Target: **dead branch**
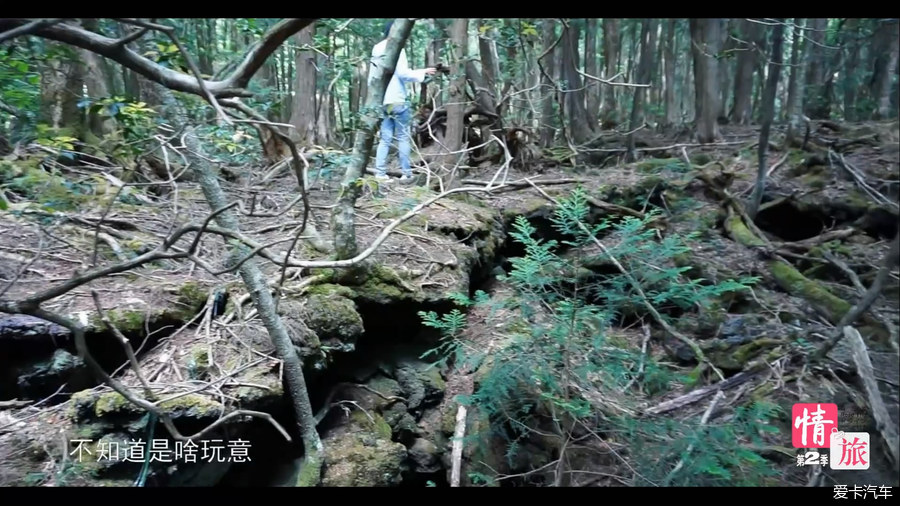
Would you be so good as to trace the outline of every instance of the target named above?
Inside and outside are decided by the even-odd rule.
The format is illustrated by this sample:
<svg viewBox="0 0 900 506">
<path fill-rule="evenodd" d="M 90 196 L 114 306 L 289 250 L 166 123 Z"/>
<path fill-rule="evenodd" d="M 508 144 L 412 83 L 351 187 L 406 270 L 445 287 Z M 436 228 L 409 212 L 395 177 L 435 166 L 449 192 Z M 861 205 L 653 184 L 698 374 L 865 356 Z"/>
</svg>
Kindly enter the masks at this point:
<svg viewBox="0 0 900 506">
<path fill-rule="evenodd" d="M 644 415 L 660 415 L 696 402 L 713 393 L 732 388 L 752 379 L 759 372 L 753 369 L 739 373 L 721 382 L 692 391 L 687 394 L 663 402 L 644 411 Z"/>
<path fill-rule="evenodd" d="M 463 440 L 465 433 L 467 411 L 465 405 L 459 405 L 456 417 L 456 423 L 452 445 L 451 456 L 451 487 L 459 487 L 460 481 L 462 453 L 463 453 Z"/>
<path fill-rule="evenodd" d="M 895 209 L 900 209 L 900 205 L 882 194 L 870 186 L 866 181 L 864 176 L 847 161 L 842 154 L 836 155 L 830 148 L 828 152 L 829 161 L 836 161 L 838 165 L 842 167 L 847 173 L 851 175 L 857 186 L 870 196 L 877 204 L 890 206 Z"/>
<path fill-rule="evenodd" d="M 56 24 L 45 24 L 29 31 L 38 37 L 65 43 L 87 50 L 114 61 L 152 81 L 156 82 L 172 90 L 203 96 L 203 92 L 195 77 L 164 67 L 120 44 L 120 40 L 106 37 L 82 28 L 56 21 Z M 253 45 L 247 50 L 238 66 L 224 79 L 217 81 L 204 81 L 204 85 L 211 94 L 218 98 L 241 96 L 248 97 L 253 95 L 245 89 L 251 79 L 271 54 L 288 38 L 310 24 L 315 19 L 286 19 L 276 24 Z M 15 18 L 1 18 L 0 23 L 0 30 L 10 31 L 21 28 L 33 22 L 27 19 Z"/>
<path fill-rule="evenodd" d="M 896 473 L 900 465 L 900 436 L 898 436 L 897 428 L 890 416 L 883 402 L 880 390 L 875 379 L 873 367 L 865 345 L 859 332 L 851 326 L 845 326 L 842 333 L 848 340 L 853 351 L 852 355 L 869 401 L 876 424 L 876 428 L 882 435 L 887 447 L 885 452 Z"/>
<path fill-rule="evenodd" d="M 120 342 L 125 350 L 130 363 L 136 375 L 144 388 L 146 396 L 152 399 L 154 396 L 153 392 L 140 370 L 140 366 L 130 342 L 121 332 L 109 319 L 100 302 L 98 293 L 92 289 L 91 294 L 97 310 L 102 322 L 111 330 L 113 334 Z"/>
<path fill-rule="evenodd" d="M 43 28 L 45 28 L 61 22 L 65 20 L 65 18 L 56 18 L 54 19 L 41 19 L 29 22 L 16 28 L 10 29 L 4 32 L 0 33 L 0 43 L 16 37 L 33 33 Z"/>
<path fill-rule="evenodd" d="M 695 445 L 693 441 L 687 448 L 684 456 L 680 459 L 676 465 L 670 472 L 663 481 L 662 486 L 668 486 L 671 481 L 678 472 L 683 467 L 685 458 L 692 452 Z M 724 398 L 724 393 L 720 390 L 719 390 L 702 417 L 700 423 L 701 428 L 706 425 L 717 404 Z"/>
<path fill-rule="evenodd" d="M 5 401 L 0 401 L 0 409 L 15 409 L 30 406 L 34 401 L 26 400 L 22 401 L 15 399 Z"/>
<path fill-rule="evenodd" d="M 823 345 L 810 357 L 809 362 L 815 362 L 825 357 L 840 340 L 844 334 L 842 328 L 851 325 L 870 308 L 881 294 L 884 284 L 890 275 L 890 271 L 900 264 L 900 231 L 899 229 L 891 243 L 890 249 L 885 256 L 873 282 L 868 290 L 854 306 L 840 319 L 830 339 Z"/>
<path fill-rule="evenodd" d="M 817 236 L 799 241 L 791 242 L 777 242 L 771 243 L 777 247 L 792 250 L 801 251 L 805 251 L 815 246 L 828 242 L 849 237 L 856 233 L 856 229 L 847 229 L 835 230 L 824 233 Z"/>
</svg>

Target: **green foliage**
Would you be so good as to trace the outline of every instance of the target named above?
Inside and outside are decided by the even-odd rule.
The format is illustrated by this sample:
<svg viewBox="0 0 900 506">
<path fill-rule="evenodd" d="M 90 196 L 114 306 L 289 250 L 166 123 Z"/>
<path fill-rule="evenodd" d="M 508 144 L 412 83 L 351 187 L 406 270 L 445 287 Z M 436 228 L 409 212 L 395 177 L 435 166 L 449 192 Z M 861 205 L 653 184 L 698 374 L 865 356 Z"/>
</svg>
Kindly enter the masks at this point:
<svg viewBox="0 0 900 506">
<path fill-rule="evenodd" d="M 722 427 L 702 427 L 688 423 L 635 419 L 623 410 L 607 408 L 601 399 L 636 410 L 634 397 L 664 393 L 674 384 L 688 379 L 650 356 L 642 356 L 639 343 L 622 343 L 613 326 L 619 315 L 642 305 L 633 282 L 638 283 L 660 314 L 673 307 L 688 312 L 727 292 L 743 290 L 752 279 L 732 280 L 716 283 L 682 279 L 684 268 L 670 267 L 672 259 L 690 249 L 690 238 L 669 235 L 658 241 L 648 223 L 655 217 L 589 224 L 587 194 L 579 187 L 556 208 L 551 220 L 561 240 L 545 240 L 535 237 L 536 229 L 525 219 L 518 216 L 509 235 L 526 249 L 523 257 L 510 259 L 512 270 L 499 278 L 508 283 L 514 293 L 493 299 L 480 290 L 471 297 L 458 294 L 453 297 L 459 307 L 440 316 L 433 312 L 420 312 L 424 325 L 440 330 L 444 339 L 440 346 L 426 354 L 440 354 L 444 360 L 454 359 L 456 368 L 478 370 L 476 391 L 459 399 L 489 417 L 492 444 L 505 437 L 508 459 L 513 460 L 522 441 L 536 431 L 561 430 L 558 422 L 564 415 L 597 432 L 614 433 L 637 448 L 633 460 L 639 473 L 661 479 L 677 462 L 680 452 L 694 441 L 690 470 L 678 473 L 679 484 L 723 484 L 740 479 L 750 484 L 764 474 L 760 457 L 736 443 L 743 438 L 755 439 L 757 431 L 769 427 L 759 422 L 772 414 L 770 409 L 759 406 L 736 411 L 735 420 Z M 596 250 L 594 238 L 602 234 L 616 238 L 603 243 L 633 279 L 621 274 L 598 274 L 578 281 L 568 274 L 608 262 L 607 255 Z M 492 342 L 473 345 L 460 336 L 468 328 L 464 310 L 477 307 L 489 309 L 484 325 L 493 332 Z M 598 427 L 597 416 L 603 414 L 603 421 Z"/>
</svg>

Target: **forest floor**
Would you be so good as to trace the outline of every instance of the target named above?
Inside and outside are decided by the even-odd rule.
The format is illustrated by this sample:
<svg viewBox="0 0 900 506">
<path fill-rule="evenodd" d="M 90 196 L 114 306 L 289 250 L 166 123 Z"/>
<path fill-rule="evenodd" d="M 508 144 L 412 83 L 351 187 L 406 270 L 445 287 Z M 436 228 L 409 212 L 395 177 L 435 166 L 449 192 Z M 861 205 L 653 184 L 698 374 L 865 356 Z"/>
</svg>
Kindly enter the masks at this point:
<svg viewBox="0 0 900 506">
<path fill-rule="evenodd" d="M 762 451 L 779 474 L 758 485 L 857 482 L 898 485 L 879 447 L 884 445 L 846 339 L 813 371 L 787 358 L 798 346 L 812 353 L 834 329 L 834 324 L 872 282 L 896 230 L 900 134 L 896 123 L 816 125 L 808 149 L 770 149 L 765 203 L 755 223 L 769 247 L 764 251 L 741 243 L 721 193 L 747 198 L 755 181 L 757 128 L 723 126 L 724 143 L 708 146 L 684 145 L 660 133 L 635 163 L 608 160 L 603 168 L 542 161 L 540 172 L 509 169 L 504 186 L 491 192 L 473 191 L 438 200 L 398 226 L 369 258 L 377 274 L 359 285 L 342 286 L 323 277 L 328 272 L 290 268 L 284 274 L 282 316 L 314 330 L 320 342 L 295 342 L 315 375 L 381 339 L 398 333 L 413 341 L 423 330 L 416 311 L 450 309 L 453 294 L 485 289 L 495 299 L 510 293 L 507 284 L 491 281 L 519 251 L 508 234 L 515 217 L 525 216 L 550 238 L 551 198 L 564 199 L 579 185 L 593 200 L 594 218 L 644 217 L 655 208 L 664 216 L 653 223 L 660 236 L 696 234 L 689 256 L 671 261 L 691 268 L 686 275 L 718 282 L 758 276 L 754 289 L 697 315 L 674 317 L 671 325 L 701 345 L 714 364 L 732 378 L 763 357 L 771 366 L 728 389 L 708 423 L 730 419 L 728 408 L 763 398 L 785 409 L 774 423 L 781 430 Z M 236 273 L 214 275 L 186 260 L 161 260 L 101 278 L 48 300 L 42 307 L 80 321 L 91 329 L 89 346 L 108 369 L 127 370 L 121 346 L 103 332 L 91 290 L 116 326 L 134 341 L 143 373 L 159 397 L 171 397 L 187 428 L 196 431 L 234 407 L 271 410 L 283 398 L 280 363 L 254 310 Z M 29 148 L 0 157 L 0 173 L 10 204 L 0 215 L 0 282 L 16 281 L 1 298 L 15 301 L 66 282 L 75 273 L 137 257 L 155 248 L 170 231 L 188 223 L 200 225 L 211 212 L 196 182 L 181 179 L 176 187 L 132 186 L 118 194 L 123 173 L 92 163 L 75 163 Z M 0 402 L 19 399 L 0 410 L 0 485 L 85 485 L 129 483 L 125 478 L 98 480 L 90 477 L 96 466 L 75 467 L 60 446 L 60 432 L 92 440 L 112 434 L 144 434 L 139 415 L 124 407 L 78 365 L 68 332 L 28 317 L 0 318 Z M 393 370 L 360 374 L 357 382 L 380 381 L 406 396 L 403 414 L 375 398 L 354 401 L 380 412 L 405 454 L 415 455 L 428 440 L 448 473 L 456 394 L 472 392 L 472 376 L 446 368 L 439 379 L 409 380 L 396 363 Z M 862 417 L 859 430 L 871 432 L 873 465 L 867 474 L 796 465 L 798 451 L 790 445 L 790 406 L 797 402 L 832 402 Z M 296 181 L 288 169 L 260 185 L 261 167 L 241 167 L 239 177 L 221 181 L 228 198 L 241 201 L 240 230 L 276 258 L 284 257 L 303 219 Z M 896 267 L 867 319 L 859 322 L 884 402 L 895 426 L 900 420 L 900 365 L 894 345 L 900 313 Z M 423 186 L 366 184 L 356 206 L 356 236 L 362 252 L 387 225 L 438 192 Z M 653 331 L 647 355 L 688 374 L 697 363 L 644 311 L 634 311 L 612 330 L 621 346 L 640 351 Z M 692 387 L 677 385 L 662 395 L 628 391 L 606 401 L 677 420 L 699 419 L 709 407 L 712 394 L 688 401 L 683 397 Z M 315 226 L 322 238 L 330 238 L 330 219 L 340 179 L 311 176 L 310 205 Z M 501 345 L 493 318 L 475 309 L 467 315 L 466 341 L 481 350 Z M 228 264 L 226 244 L 219 236 L 205 235 L 194 255 L 215 270 Z M 501 466 L 505 472 L 532 472 L 535 482 L 553 481 L 534 469 L 555 457 L 545 447 L 532 462 Z M 622 461 L 585 458 L 581 463 L 596 474 L 622 476 Z M 469 170 L 463 181 L 465 187 L 492 180 L 498 167 Z M 329 257 L 301 240 L 291 256 L 305 261 Z M 326 444 L 350 452 L 346 434 L 323 429 Z M 441 384 L 441 395 L 414 402 L 409 390 Z M 281 268 L 262 259 L 258 263 L 274 287 L 281 284 Z M 331 409 L 329 391 L 312 392 L 317 408 Z M 786 277 L 771 258 L 774 251 L 794 268 Z M 594 478 L 573 484 L 620 485 L 623 480 Z M 438 464 L 422 456 L 413 467 L 432 472 Z M 117 377 L 138 391 L 138 380 L 128 370 Z M 349 484 L 343 475 L 329 475 L 325 484 Z M 195 234 L 188 232 L 175 246 L 187 249 Z M 141 463 L 135 461 L 122 476 L 135 477 Z M 467 447 L 464 460 L 475 469 L 477 459 Z M 602 240 L 610 249 L 623 238 L 613 235 Z M 397 428 L 412 417 L 419 428 Z M 711 374 L 702 381 L 717 384 Z"/>
</svg>

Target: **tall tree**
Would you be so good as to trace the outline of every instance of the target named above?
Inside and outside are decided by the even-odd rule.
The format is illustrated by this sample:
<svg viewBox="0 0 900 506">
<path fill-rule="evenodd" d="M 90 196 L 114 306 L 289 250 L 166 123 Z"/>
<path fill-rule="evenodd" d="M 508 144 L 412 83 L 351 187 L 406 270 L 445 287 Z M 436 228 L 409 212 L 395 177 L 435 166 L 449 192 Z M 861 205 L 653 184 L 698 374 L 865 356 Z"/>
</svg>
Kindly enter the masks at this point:
<svg viewBox="0 0 900 506">
<path fill-rule="evenodd" d="M 646 18 L 642 20 L 641 39 L 641 53 L 637 78 L 638 83 L 645 84 L 651 82 L 651 73 L 653 65 L 653 58 L 656 35 L 656 20 Z M 628 136 L 627 146 L 629 162 L 634 160 L 635 138 L 634 132 L 644 121 L 644 102 L 648 93 L 646 87 L 634 87 L 633 103 L 629 127 L 631 132 Z"/>
<path fill-rule="evenodd" d="M 825 54 L 825 44 L 828 19 L 824 18 L 812 18 L 809 24 L 807 38 L 808 42 L 807 49 L 807 61 L 805 79 L 805 95 L 804 110 L 807 116 L 813 119 L 827 119 L 826 111 L 830 100 L 826 93 L 827 68 Z"/>
<path fill-rule="evenodd" d="M 802 68 L 800 62 L 800 58 L 802 43 L 803 18 L 795 18 L 793 23 L 791 57 L 790 58 L 790 67 L 787 104 L 785 108 L 785 116 L 788 122 L 788 126 L 786 136 L 786 144 L 794 146 L 800 145 L 798 137 L 800 133 L 797 129 L 806 124 L 801 118 L 802 90 L 800 83 Z"/>
<path fill-rule="evenodd" d="M 604 52 L 603 56 L 605 67 L 604 79 L 611 79 L 618 73 L 619 61 L 621 55 L 620 28 L 620 20 L 615 18 L 603 18 L 603 44 Z M 602 128 L 614 128 L 618 123 L 616 96 L 617 86 L 606 86 L 602 91 L 603 96 L 600 117 Z"/>
<path fill-rule="evenodd" d="M 316 31 L 316 26 L 314 22 L 299 32 L 296 37 L 297 50 L 295 56 L 296 78 L 291 101 L 291 115 L 290 122 L 294 127 L 291 132 L 292 140 L 302 145 L 313 145 L 316 141 L 316 82 L 317 78 L 316 61 L 316 53 L 312 48 Z"/>
<path fill-rule="evenodd" d="M 768 148 L 770 131 L 774 116 L 774 108 L 776 92 L 781 71 L 784 24 L 784 19 L 776 19 L 776 23 L 773 33 L 773 39 L 771 57 L 771 63 L 769 67 L 765 90 L 763 95 L 761 117 L 762 122 L 758 146 L 758 172 L 755 185 L 750 197 L 746 211 L 751 220 L 755 218 L 763 197 L 767 168 L 766 157 Z"/>
<path fill-rule="evenodd" d="M 598 76 L 597 47 L 597 18 L 588 18 L 586 21 L 585 44 L 585 73 L 592 76 Z M 600 106 L 600 99 L 601 91 L 599 82 L 590 79 L 586 93 L 586 99 L 587 119 L 592 128 L 598 126 L 598 121 Z"/>
<path fill-rule="evenodd" d="M 752 107 L 753 73 L 756 68 L 763 45 L 758 40 L 764 36 L 763 25 L 747 19 L 741 19 L 739 25 L 741 39 L 737 46 L 738 51 L 736 75 L 734 82 L 734 102 L 730 117 L 734 123 L 745 125 L 750 124 L 752 113 Z"/>
<path fill-rule="evenodd" d="M 562 76 L 565 82 L 563 93 L 564 115 L 567 122 L 571 140 L 577 144 L 587 141 L 593 135 L 593 130 L 588 122 L 582 78 L 578 72 L 579 52 L 578 54 L 579 26 L 577 20 L 569 20 L 563 28 L 562 45 Z"/>
<path fill-rule="evenodd" d="M 689 22 L 694 67 L 696 135 L 699 143 L 709 143 L 717 141 L 720 137 L 717 119 L 720 98 L 718 60 L 721 38 L 722 20 L 713 18 L 691 18 Z"/>
<path fill-rule="evenodd" d="M 843 102 L 844 118 L 848 121 L 856 121 L 858 117 L 856 108 L 857 108 L 858 89 L 861 82 L 859 75 L 860 70 L 859 66 L 860 60 L 860 20 L 855 18 L 851 18 L 845 23 L 843 36 L 847 39 L 845 46 L 847 55 L 844 61 L 843 78 Z"/>
<path fill-rule="evenodd" d="M 540 132 L 540 141 L 542 146 L 549 147 L 554 141 L 556 130 L 555 126 L 557 117 L 554 113 L 554 105 L 556 101 L 557 91 L 551 78 L 555 74 L 556 60 L 553 53 L 556 41 L 555 26 L 555 19 L 547 18 L 542 21 L 542 38 L 543 56 L 539 57 L 537 63 L 542 70 L 541 75 L 541 87 L 543 91 L 541 107 L 541 118 L 542 126 Z"/>
<path fill-rule="evenodd" d="M 874 66 L 870 86 L 870 93 L 877 103 L 872 116 L 877 119 L 883 119 L 890 116 L 891 100 L 891 76 L 895 73 L 898 63 L 898 44 L 900 44 L 900 25 L 897 18 L 878 20 L 873 46 L 875 50 Z"/>
<path fill-rule="evenodd" d="M 675 35 L 676 19 L 671 18 L 666 21 L 666 31 L 664 37 L 663 50 L 664 68 L 663 66 L 664 78 L 665 118 L 662 124 L 667 127 L 677 124 L 679 120 L 679 108 L 676 99 L 676 70 Z"/>
<path fill-rule="evenodd" d="M 448 35 L 450 40 L 452 56 L 451 61 L 451 78 L 447 108 L 447 130 L 444 144 L 447 152 L 457 152 L 462 148 L 464 132 L 464 113 L 466 105 L 466 86 L 465 59 L 467 55 L 468 37 L 468 18 L 455 18 L 448 27 Z M 458 152 L 445 160 L 454 167 L 456 160 L 461 156 Z"/>
</svg>

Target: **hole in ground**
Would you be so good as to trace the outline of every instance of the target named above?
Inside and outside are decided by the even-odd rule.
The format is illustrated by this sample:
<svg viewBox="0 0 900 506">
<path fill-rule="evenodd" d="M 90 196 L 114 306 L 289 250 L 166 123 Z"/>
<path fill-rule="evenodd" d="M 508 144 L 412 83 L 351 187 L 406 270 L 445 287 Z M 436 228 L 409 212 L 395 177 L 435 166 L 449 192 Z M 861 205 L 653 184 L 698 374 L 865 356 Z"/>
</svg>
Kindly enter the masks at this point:
<svg viewBox="0 0 900 506">
<path fill-rule="evenodd" d="M 820 235 L 826 227 L 832 225 L 835 220 L 831 218 L 825 213 L 813 208 L 802 210 L 791 202 L 785 202 L 765 209 L 759 212 L 754 222 L 760 229 L 773 235 L 784 241 L 799 241 Z"/>
</svg>

